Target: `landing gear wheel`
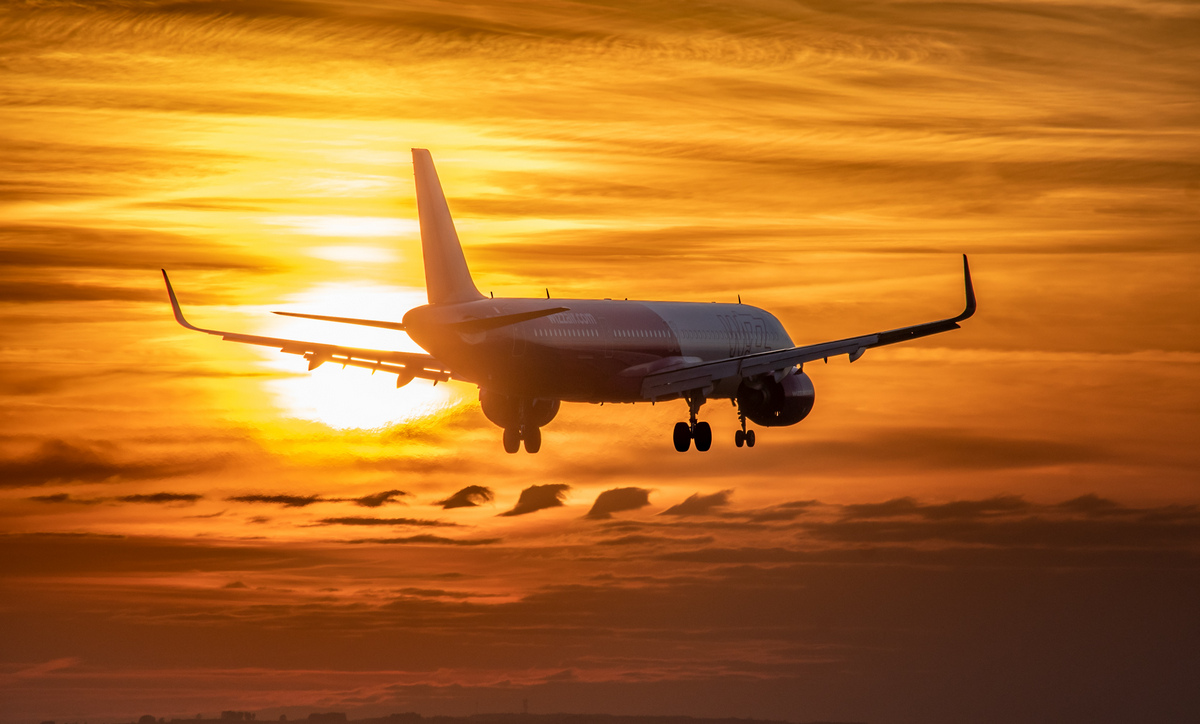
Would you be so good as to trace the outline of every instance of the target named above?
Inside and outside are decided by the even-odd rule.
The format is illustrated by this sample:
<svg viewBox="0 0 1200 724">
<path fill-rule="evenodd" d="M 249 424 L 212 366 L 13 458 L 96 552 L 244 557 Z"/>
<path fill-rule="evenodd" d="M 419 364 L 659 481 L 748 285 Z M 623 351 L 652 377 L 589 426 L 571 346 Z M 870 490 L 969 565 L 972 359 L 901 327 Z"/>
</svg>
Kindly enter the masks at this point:
<svg viewBox="0 0 1200 724">
<path fill-rule="evenodd" d="M 747 447 L 753 448 L 755 444 L 755 435 L 754 430 L 747 430 L 745 436 L 745 440 Z"/>
<path fill-rule="evenodd" d="M 527 453 L 536 453 L 539 451 L 542 439 L 540 428 L 534 427 L 530 427 L 525 430 L 524 435 L 524 445 Z"/>
<path fill-rule="evenodd" d="M 690 426 L 685 422 L 679 422 L 674 426 L 673 437 L 674 447 L 679 452 L 686 452 L 690 446 L 692 436 Z"/>
<path fill-rule="evenodd" d="M 503 444 L 505 452 L 510 454 L 514 454 L 518 452 L 520 448 L 520 431 L 516 428 L 506 428 L 503 432 Z"/>
<path fill-rule="evenodd" d="M 692 434 L 697 451 L 704 452 L 710 449 L 712 442 L 712 433 L 710 424 L 707 422 L 698 422 Z"/>
<path fill-rule="evenodd" d="M 739 448 L 743 447 L 746 442 L 746 432 L 742 430 L 735 431 L 735 446 Z"/>
</svg>

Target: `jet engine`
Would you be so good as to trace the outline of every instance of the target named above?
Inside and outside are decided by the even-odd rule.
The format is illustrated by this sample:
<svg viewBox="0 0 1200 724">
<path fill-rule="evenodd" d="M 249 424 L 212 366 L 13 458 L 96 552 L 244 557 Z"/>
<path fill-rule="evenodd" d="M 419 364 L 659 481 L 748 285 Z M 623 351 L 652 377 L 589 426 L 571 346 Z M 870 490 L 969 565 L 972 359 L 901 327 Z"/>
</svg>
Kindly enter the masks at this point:
<svg viewBox="0 0 1200 724">
<path fill-rule="evenodd" d="M 489 390 L 481 388 L 479 395 L 481 406 L 485 416 L 492 422 L 503 429 L 516 429 L 522 426 L 539 428 L 546 425 L 556 416 L 561 404 L 559 400 L 523 398 L 505 395 Z"/>
<path fill-rule="evenodd" d="M 755 424 L 765 427 L 794 425 L 804 419 L 812 410 L 815 400 L 815 391 L 811 380 L 803 371 L 785 377 L 777 382 L 772 378 L 768 377 L 763 384 L 756 386 L 743 382 L 737 392 L 736 398 L 739 409 Z"/>
</svg>

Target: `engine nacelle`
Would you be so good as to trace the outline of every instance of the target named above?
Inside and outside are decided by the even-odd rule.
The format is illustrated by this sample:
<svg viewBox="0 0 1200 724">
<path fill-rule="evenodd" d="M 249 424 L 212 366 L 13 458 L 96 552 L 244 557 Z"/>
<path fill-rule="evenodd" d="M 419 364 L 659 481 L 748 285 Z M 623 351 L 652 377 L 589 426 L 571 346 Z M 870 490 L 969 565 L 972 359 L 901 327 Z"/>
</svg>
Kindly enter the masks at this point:
<svg viewBox="0 0 1200 724">
<path fill-rule="evenodd" d="M 551 399 L 537 399 L 514 397 L 481 388 L 479 394 L 480 403 L 485 416 L 492 422 L 501 428 L 510 429 L 519 428 L 523 424 L 527 427 L 542 427 L 549 423 L 556 415 L 560 408 L 560 401 Z"/>
<path fill-rule="evenodd" d="M 768 377 L 763 385 L 755 387 L 744 383 L 737 390 L 737 404 L 746 417 L 756 424 L 765 427 L 794 425 L 804 419 L 812 410 L 815 400 L 815 390 L 811 380 L 803 371 L 786 376 L 779 383 Z"/>
</svg>

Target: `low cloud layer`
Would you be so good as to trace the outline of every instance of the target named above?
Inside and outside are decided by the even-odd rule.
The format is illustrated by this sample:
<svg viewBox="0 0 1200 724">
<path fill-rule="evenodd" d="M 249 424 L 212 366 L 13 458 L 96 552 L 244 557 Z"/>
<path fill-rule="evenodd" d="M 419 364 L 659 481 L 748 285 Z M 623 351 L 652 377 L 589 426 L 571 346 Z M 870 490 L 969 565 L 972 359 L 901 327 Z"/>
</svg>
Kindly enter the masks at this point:
<svg viewBox="0 0 1200 724">
<path fill-rule="evenodd" d="M 649 498 L 650 490 L 636 487 L 627 487 L 608 490 L 600 493 L 586 517 L 600 520 L 612 518 L 612 513 L 638 509 L 649 505 Z"/>
<path fill-rule="evenodd" d="M 35 451 L 27 455 L 0 459 L 0 487 L 40 486 L 52 483 L 77 483 L 173 477 L 212 470 L 222 463 L 211 459 L 150 461 L 142 459 L 128 460 L 115 445 L 72 442 L 61 439 L 51 439 L 42 442 Z"/>
<path fill-rule="evenodd" d="M 492 490 L 486 487 L 478 485 L 468 485 L 447 498 L 436 502 L 437 505 L 441 505 L 445 509 L 450 509 L 464 507 L 474 507 L 492 502 L 495 498 Z"/>
<path fill-rule="evenodd" d="M 247 494 L 245 495 L 227 497 L 226 500 L 232 502 L 274 504 L 289 508 L 304 507 L 318 503 L 331 501 L 319 495 L 296 495 L 276 494 L 272 495 L 260 494 Z"/>
<path fill-rule="evenodd" d="M 359 506 L 373 508 L 380 507 L 386 504 L 402 502 L 397 499 L 411 494 L 400 490 L 389 490 L 378 493 L 364 496 L 354 499 L 354 503 Z"/>
<path fill-rule="evenodd" d="M 660 515 L 684 516 L 710 515 L 729 505 L 729 500 L 733 490 L 724 490 L 706 495 L 698 493 L 691 495 L 684 501 L 661 512 Z"/>
<path fill-rule="evenodd" d="M 28 497 L 31 501 L 56 504 L 61 503 L 92 505 L 109 502 L 141 504 L 192 504 L 204 498 L 201 494 L 159 492 L 151 494 L 136 494 L 123 496 L 82 498 L 65 493 Z"/>
<path fill-rule="evenodd" d="M 411 526 L 434 527 L 455 527 L 457 523 L 425 519 L 403 518 L 382 518 L 352 516 L 344 517 L 324 518 L 319 521 L 319 525 L 373 526 Z"/>
<path fill-rule="evenodd" d="M 360 539 L 349 542 L 359 544 L 410 545 L 435 545 L 469 547 L 493 545 L 500 542 L 501 538 L 454 539 L 428 534 L 421 534 L 405 537 Z"/>
<path fill-rule="evenodd" d="M 519 516 L 554 507 L 561 507 L 564 503 L 565 498 L 570 486 L 565 484 L 546 484 L 530 486 L 522 491 L 516 505 L 513 509 L 499 515 L 504 516 Z"/>
</svg>

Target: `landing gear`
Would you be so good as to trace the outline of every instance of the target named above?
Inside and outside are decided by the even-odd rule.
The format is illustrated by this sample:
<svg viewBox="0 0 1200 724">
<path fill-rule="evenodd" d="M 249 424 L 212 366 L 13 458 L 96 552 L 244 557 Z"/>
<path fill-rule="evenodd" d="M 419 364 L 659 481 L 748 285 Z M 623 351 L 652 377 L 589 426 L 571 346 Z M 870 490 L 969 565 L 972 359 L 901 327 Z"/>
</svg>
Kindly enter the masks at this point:
<svg viewBox="0 0 1200 724">
<path fill-rule="evenodd" d="M 685 452 L 690 448 L 690 444 L 694 439 L 697 451 L 704 452 L 711 448 L 712 438 L 711 427 L 708 422 L 697 422 L 696 416 L 699 409 L 705 402 L 703 395 L 692 395 L 685 398 L 689 406 L 689 422 L 677 422 L 673 431 L 673 440 L 675 449 L 679 452 Z"/>
<path fill-rule="evenodd" d="M 514 454 L 520 451 L 522 439 L 527 453 L 537 453 L 540 449 L 542 439 L 540 428 L 529 426 L 523 430 L 519 428 L 505 428 L 503 432 L 503 445 L 506 453 Z"/>
<path fill-rule="evenodd" d="M 541 443 L 541 435 L 540 428 L 534 427 L 529 427 L 525 432 L 523 437 L 526 451 L 531 454 L 539 451 Z"/>
<path fill-rule="evenodd" d="M 489 420 L 503 429 L 503 447 L 508 454 L 516 454 L 520 449 L 523 440 L 526 453 L 535 453 L 540 450 L 542 439 L 540 428 L 548 423 L 554 418 L 560 407 L 560 401 L 555 399 L 527 398 L 499 393 L 494 390 L 480 388 L 480 398 L 481 408 Z"/>
<path fill-rule="evenodd" d="M 684 452 L 688 451 L 691 441 L 691 431 L 687 422 L 677 422 L 674 428 L 673 435 L 673 440 L 675 448 L 678 452 Z"/>
<path fill-rule="evenodd" d="M 521 437 L 520 432 L 517 428 L 506 428 L 503 432 L 503 444 L 505 452 L 510 454 L 514 454 L 518 452 L 520 448 Z"/>
<path fill-rule="evenodd" d="M 741 426 L 741 429 L 735 432 L 735 446 L 739 448 L 744 446 L 752 448 L 755 444 L 755 431 L 746 429 L 746 416 L 739 406 L 738 411 L 738 415 Z"/>
</svg>

